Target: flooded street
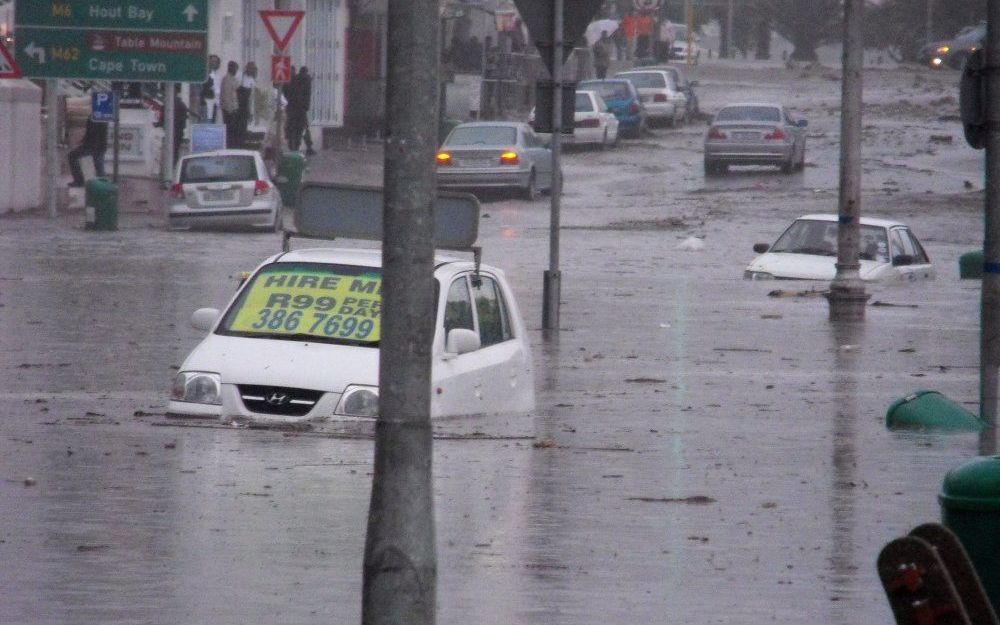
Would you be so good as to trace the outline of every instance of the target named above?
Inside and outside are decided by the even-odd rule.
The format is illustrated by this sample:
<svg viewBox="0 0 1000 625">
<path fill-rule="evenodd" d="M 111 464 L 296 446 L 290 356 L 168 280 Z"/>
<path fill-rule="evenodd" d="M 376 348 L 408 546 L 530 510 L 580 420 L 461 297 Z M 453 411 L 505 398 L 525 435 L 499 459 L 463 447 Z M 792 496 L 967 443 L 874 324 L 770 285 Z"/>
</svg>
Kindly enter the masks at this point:
<svg viewBox="0 0 1000 625">
<path fill-rule="evenodd" d="M 956 120 L 957 72 L 871 69 L 865 77 L 864 215 L 896 218 L 911 225 L 937 268 L 938 278 L 923 285 L 872 285 L 864 325 L 834 328 L 820 291 L 827 283 L 742 280 L 754 242 L 772 242 L 795 217 L 837 209 L 839 71 L 715 64 L 695 69 L 702 109 L 710 113 L 730 101 L 777 99 L 810 120 L 805 172 L 791 175 L 751 167 L 705 181 L 701 160 L 702 123 L 664 130 L 610 150 L 567 153 L 562 240 L 562 330 L 550 338 L 540 332 L 542 273 L 548 262 L 549 202 L 492 197 L 483 203 L 480 236 L 485 262 L 503 267 L 518 296 L 534 350 L 537 410 L 529 415 L 436 420 L 434 471 L 438 558 L 438 622 L 564 625 L 646 623 L 726 624 L 889 623 L 892 617 L 874 567 L 881 546 L 919 524 L 940 519 L 937 495 L 946 472 L 977 453 L 978 435 L 894 433 L 884 427 L 887 406 L 918 388 L 937 390 L 975 412 L 978 394 L 979 282 L 958 280 L 958 257 L 982 244 L 982 153 L 967 148 Z M 276 234 L 167 232 L 163 215 L 125 212 L 119 232 L 85 231 L 81 212 L 51 220 L 40 214 L 0 219 L 0 493 L 1 623 L 359 623 L 362 563 L 373 453 L 369 427 L 341 422 L 311 433 L 240 429 L 164 416 L 172 376 L 202 335 L 187 322 L 195 308 L 225 306 L 241 274 L 281 248 Z M 370 176 L 378 152 L 324 151 L 309 175 Z M 691 236 L 705 243 L 701 250 L 682 249 Z"/>
</svg>

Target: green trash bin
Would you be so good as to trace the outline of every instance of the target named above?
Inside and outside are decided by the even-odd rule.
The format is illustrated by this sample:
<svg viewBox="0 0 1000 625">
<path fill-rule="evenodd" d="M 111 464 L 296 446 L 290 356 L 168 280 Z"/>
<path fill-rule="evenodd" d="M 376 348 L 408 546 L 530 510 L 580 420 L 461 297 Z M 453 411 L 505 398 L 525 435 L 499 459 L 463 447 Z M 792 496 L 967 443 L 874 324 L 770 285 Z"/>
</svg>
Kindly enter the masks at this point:
<svg viewBox="0 0 1000 625">
<path fill-rule="evenodd" d="M 303 178 L 306 165 L 305 156 L 298 152 L 285 152 L 279 162 L 275 183 L 281 196 L 284 207 L 293 209 L 298 207 L 300 186 Z"/>
<path fill-rule="evenodd" d="M 959 260 L 960 279 L 982 279 L 983 275 L 984 255 L 982 250 L 975 250 L 962 255 Z"/>
<path fill-rule="evenodd" d="M 108 180 L 100 178 L 87 180 L 85 188 L 85 198 L 86 228 L 96 230 L 117 230 L 118 224 L 118 188 Z"/>
<path fill-rule="evenodd" d="M 976 415 L 936 391 L 926 390 L 919 390 L 893 402 L 888 409 L 886 415 L 886 427 L 891 430 L 943 430 L 980 431 L 985 424 Z"/>
<path fill-rule="evenodd" d="M 956 534 L 967 552 L 995 611 L 1000 612 L 1000 456 L 975 458 L 953 469 L 946 475 L 939 498 L 942 514 L 942 523 Z"/>
</svg>

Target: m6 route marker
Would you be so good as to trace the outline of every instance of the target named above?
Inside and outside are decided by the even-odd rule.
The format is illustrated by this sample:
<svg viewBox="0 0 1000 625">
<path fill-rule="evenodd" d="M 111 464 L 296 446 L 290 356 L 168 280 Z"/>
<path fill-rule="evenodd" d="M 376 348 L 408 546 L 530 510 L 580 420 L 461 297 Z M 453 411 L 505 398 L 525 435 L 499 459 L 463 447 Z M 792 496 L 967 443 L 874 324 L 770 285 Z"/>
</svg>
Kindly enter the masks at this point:
<svg viewBox="0 0 1000 625">
<path fill-rule="evenodd" d="M 23 75 L 34 78 L 71 78 L 121 81 L 200 82 L 205 78 L 207 55 L 207 0 L 43 0 L 32 2 L 19 2 L 15 7 L 15 30 L 18 34 L 14 55 Z"/>
</svg>

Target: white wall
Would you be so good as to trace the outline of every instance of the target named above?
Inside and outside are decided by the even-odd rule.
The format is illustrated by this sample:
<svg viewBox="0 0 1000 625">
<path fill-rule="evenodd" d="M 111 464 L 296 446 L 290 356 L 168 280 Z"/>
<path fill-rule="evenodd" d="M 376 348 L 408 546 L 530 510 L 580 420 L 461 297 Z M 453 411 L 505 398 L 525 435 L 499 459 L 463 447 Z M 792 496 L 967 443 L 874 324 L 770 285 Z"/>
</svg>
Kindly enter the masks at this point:
<svg viewBox="0 0 1000 625">
<path fill-rule="evenodd" d="M 0 159 L 0 214 L 34 208 L 41 204 L 41 150 L 27 149 L 18 150 L 11 146 L 42 146 L 41 106 L 42 90 L 28 80 L 0 80 L 0 110 L 11 112 L 0 116 L 0 145 L 8 147 L 8 156 L 16 151 L 16 158 L 11 157 Z"/>
</svg>

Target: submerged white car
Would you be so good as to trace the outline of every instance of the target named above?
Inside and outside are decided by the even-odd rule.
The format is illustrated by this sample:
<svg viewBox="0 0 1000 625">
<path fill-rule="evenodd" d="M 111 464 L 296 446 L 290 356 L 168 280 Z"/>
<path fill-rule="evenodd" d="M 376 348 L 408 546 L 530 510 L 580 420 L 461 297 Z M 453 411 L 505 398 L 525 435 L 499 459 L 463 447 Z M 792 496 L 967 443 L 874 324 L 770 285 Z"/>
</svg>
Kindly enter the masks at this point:
<svg viewBox="0 0 1000 625">
<path fill-rule="evenodd" d="M 296 250 L 275 255 L 262 263 L 241 286 L 225 310 L 199 309 L 192 317 L 193 325 L 210 332 L 182 364 L 174 382 L 168 412 L 175 416 L 220 417 L 224 422 L 289 423 L 317 420 L 377 417 L 382 289 L 381 254 L 380 250 L 323 248 Z M 526 329 L 512 291 L 501 270 L 471 261 L 438 255 L 434 274 L 437 299 L 433 345 L 431 417 L 527 411 L 534 407 L 533 366 Z"/>
<path fill-rule="evenodd" d="M 760 242 L 754 246 L 754 251 L 760 254 L 745 270 L 744 279 L 775 279 L 832 280 L 836 274 L 838 216 L 831 214 L 814 214 L 801 217 L 791 224 L 772 246 Z M 862 217 L 860 221 L 859 256 L 861 279 L 866 281 L 907 282 L 935 278 L 935 270 L 921 244 L 906 225 L 890 220 Z"/>
</svg>

